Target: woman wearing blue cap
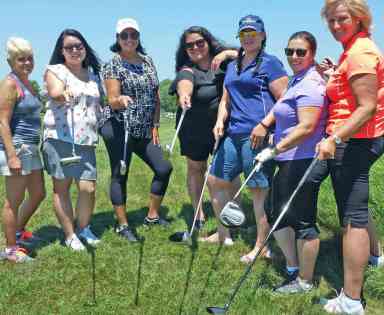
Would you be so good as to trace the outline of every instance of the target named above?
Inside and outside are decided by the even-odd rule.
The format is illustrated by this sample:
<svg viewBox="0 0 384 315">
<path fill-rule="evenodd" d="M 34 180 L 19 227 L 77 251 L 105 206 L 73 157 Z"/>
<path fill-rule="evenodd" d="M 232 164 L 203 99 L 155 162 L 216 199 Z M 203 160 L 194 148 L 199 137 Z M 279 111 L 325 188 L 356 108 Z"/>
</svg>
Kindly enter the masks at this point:
<svg viewBox="0 0 384 315">
<path fill-rule="evenodd" d="M 228 65 L 224 83 L 224 92 L 220 103 L 218 117 L 214 130 L 215 138 L 222 137 L 226 130 L 226 136 L 222 143 L 214 160 L 209 181 L 210 192 L 214 209 L 217 215 L 232 197 L 230 193 L 230 182 L 243 171 L 246 176 L 252 171 L 254 157 L 260 151 L 259 147 L 251 147 L 251 137 L 259 139 L 262 144 L 269 130 L 261 124 L 255 128 L 268 113 L 277 99 L 281 96 L 287 86 L 288 80 L 287 74 L 281 62 L 275 56 L 265 53 L 266 39 L 266 34 L 263 21 L 260 17 L 253 15 L 248 15 L 240 19 L 238 33 L 241 46 L 237 59 Z M 255 247 L 251 252 L 242 257 L 242 261 L 248 263 L 252 261 L 258 248 L 269 231 L 269 227 L 264 210 L 264 201 L 268 191 L 273 168 L 271 164 L 266 163 L 262 171 L 255 174 L 247 183 L 253 197 L 253 202 L 258 232 Z M 218 232 L 204 240 L 214 242 L 232 243 L 229 233 L 223 226 L 219 226 Z M 269 252 L 267 248 L 262 254 L 269 257 Z M 225 131 L 224 125 L 228 119 L 228 126 Z"/>
</svg>

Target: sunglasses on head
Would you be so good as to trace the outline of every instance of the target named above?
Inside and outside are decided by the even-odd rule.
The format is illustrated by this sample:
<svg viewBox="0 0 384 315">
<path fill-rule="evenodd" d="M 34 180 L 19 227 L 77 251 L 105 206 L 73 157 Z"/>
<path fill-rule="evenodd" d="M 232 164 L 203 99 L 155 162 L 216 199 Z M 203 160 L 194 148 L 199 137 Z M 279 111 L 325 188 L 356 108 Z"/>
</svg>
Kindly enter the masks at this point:
<svg viewBox="0 0 384 315">
<path fill-rule="evenodd" d="M 246 37 L 256 38 L 258 34 L 258 32 L 254 30 L 243 30 L 245 31 L 240 31 L 238 35 L 238 38 L 242 39 Z"/>
<path fill-rule="evenodd" d="M 306 56 L 308 50 L 306 49 L 302 49 L 298 48 L 298 49 L 289 48 L 285 48 L 285 55 L 289 57 L 292 57 L 295 52 L 297 57 L 302 57 Z"/>
<path fill-rule="evenodd" d="M 75 50 L 80 51 L 84 49 L 84 45 L 81 43 L 77 43 L 79 44 L 74 44 L 65 46 L 63 47 L 65 51 L 70 52 L 71 52 Z"/>
<path fill-rule="evenodd" d="M 185 47 L 187 50 L 191 50 L 195 48 L 195 46 L 198 48 L 203 48 L 205 45 L 205 39 L 201 39 L 197 40 L 193 42 L 191 42 L 185 43 Z"/>
<path fill-rule="evenodd" d="M 127 40 L 129 38 L 133 40 L 137 40 L 139 37 L 139 33 L 137 32 L 128 32 L 124 31 L 126 32 L 121 32 L 119 35 L 120 39 L 125 40 Z"/>
</svg>

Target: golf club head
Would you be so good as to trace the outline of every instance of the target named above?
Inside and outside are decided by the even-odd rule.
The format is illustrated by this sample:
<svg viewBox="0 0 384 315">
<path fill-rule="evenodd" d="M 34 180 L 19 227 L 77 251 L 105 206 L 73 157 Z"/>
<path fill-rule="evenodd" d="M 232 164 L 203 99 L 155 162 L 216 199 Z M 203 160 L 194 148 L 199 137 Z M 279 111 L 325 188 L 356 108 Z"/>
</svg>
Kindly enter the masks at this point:
<svg viewBox="0 0 384 315">
<path fill-rule="evenodd" d="M 182 232 L 177 232 L 169 236 L 169 239 L 170 241 L 184 244 L 189 244 L 189 243 L 191 240 L 191 238 L 188 232 L 184 231 Z"/>
<path fill-rule="evenodd" d="M 223 307 L 225 308 L 219 307 L 207 307 L 206 309 L 208 313 L 213 314 L 225 314 L 227 312 L 227 308 Z"/>
<path fill-rule="evenodd" d="M 230 228 L 233 227 L 239 227 L 244 224 L 245 220 L 245 216 L 239 205 L 235 202 L 231 201 L 225 205 L 220 214 L 219 217 L 220 222 L 225 226 Z"/>
<path fill-rule="evenodd" d="M 63 165 L 76 164 L 80 162 L 81 160 L 81 156 L 73 155 L 73 156 L 65 158 L 62 158 L 60 161 L 61 164 Z"/>
<path fill-rule="evenodd" d="M 120 160 L 120 175 L 123 176 L 125 175 L 127 171 L 127 167 L 125 161 L 121 160 Z"/>
</svg>

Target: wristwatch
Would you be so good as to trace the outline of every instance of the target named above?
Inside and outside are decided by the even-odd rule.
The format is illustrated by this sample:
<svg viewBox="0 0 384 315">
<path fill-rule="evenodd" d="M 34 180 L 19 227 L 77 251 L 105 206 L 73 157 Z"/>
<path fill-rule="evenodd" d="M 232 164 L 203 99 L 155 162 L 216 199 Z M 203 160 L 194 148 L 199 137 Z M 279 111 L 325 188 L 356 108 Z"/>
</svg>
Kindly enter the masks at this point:
<svg viewBox="0 0 384 315">
<path fill-rule="evenodd" d="M 342 139 L 338 136 L 335 134 L 333 136 L 332 134 L 332 139 L 333 139 L 336 145 L 341 145 L 339 144 L 343 143 Z"/>
</svg>

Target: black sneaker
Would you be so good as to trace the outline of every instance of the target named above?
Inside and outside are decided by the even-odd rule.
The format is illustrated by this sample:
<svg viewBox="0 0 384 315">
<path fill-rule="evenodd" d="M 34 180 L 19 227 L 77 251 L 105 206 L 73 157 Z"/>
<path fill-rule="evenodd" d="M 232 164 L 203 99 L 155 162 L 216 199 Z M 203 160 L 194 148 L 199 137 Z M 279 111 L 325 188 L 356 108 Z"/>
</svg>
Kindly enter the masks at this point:
<svg viewBox="0 0 384 315">
<path fill-rule="evenodd" d="M 116 233 L 121 237 L 131 242 L 137 242 L 138 240 L 133 230 L 132 231 L 128 225 L 116 225 L 115 230 Z"/>
<path fill-rule="evenodd" d="M 144 225 L 148 227 L 154 226 L 156 225 L 164 227 L 167 227 L 171 224 L 166 220 L 164 219 L 159 217 L 155 218 L 149 218 L 147 215 L 144 220 Z"/>
</svg>

